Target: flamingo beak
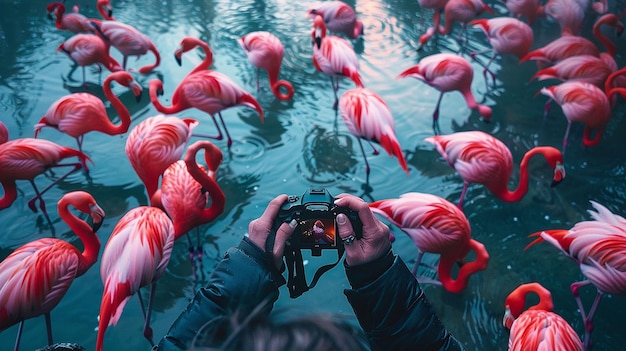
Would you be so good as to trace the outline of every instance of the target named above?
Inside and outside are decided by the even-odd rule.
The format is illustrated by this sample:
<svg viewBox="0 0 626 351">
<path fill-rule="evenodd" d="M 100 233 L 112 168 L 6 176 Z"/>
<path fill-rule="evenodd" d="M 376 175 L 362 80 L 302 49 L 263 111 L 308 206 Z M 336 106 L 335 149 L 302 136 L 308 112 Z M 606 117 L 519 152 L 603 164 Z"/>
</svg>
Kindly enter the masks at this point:
<svg viewBox="0 0 626 351">
<path fill-rule="evenodd" d="M 92 219 L 93 220 L 92 229 L 94 233 L 98 231 L 102 224 L 103 218 L 105 217 L 105 213 L 103 209 L 99 206 L 96 204 L 94 204 L 90 206 L 90 207 Z"/>
<path fill-rule="evenodd" d="M 135 81 L 134 80 L 130 82 L 129 86 L 133 92 L 136 98 L 136 102 L 140 102 L 142 95 L 143 89 L 141 85 Z"/>
<path fill-rule="evenodd" d="M 559 162 L 557 162 L 554 172 L 554 177 L 552 182 L 551 187 L 554 187 L 560 183 L 565 177 L 566 173 L 563 164 Z"/>
</svg>

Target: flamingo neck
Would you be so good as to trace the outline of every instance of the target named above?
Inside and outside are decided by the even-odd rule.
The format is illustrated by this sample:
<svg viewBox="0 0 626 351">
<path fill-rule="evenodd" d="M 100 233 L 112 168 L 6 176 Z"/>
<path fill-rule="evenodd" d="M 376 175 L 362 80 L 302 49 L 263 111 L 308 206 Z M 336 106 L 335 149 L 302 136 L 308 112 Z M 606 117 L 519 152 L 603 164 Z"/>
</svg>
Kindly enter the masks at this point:
<svg viewBox="0 0 626 351">
<path fill-rule="evenodd" d="M 598 127 L 594 136 L 592 137 L 593 128 L 589 127 L 590 126 L 585 126 L 583 134 L 583 145 L 587 147 L 591 147 L 596 145 L 600 142 L 603 132 L 604 127 Z"/>
<path fill-rule="evenodd" d="M 98 238 L 93 231 L 90 225 L 77 217 L 71 212 L 69 210 L 70 203 L 66 200 L 62 198 L 59 202 L 58 207 L 59 216 L 66 222 L 72 231 L 80 238 L 83 243 L 84 247 L 79 264 L 77 272 L 77 276 L 81 275 L 87 271 L 97 260 L 101 244 Z"/>
<path fill-rule="evenodd" d="M 494 194 L 502 200 L 508 202 L 515 202 L 520 201 L 523 196 L 527 193 L 529 184 L 528 165 L 531 158 L 537 154 L 546 155 L 543 147 L 536 147 L 526 152 L 520 164 L 520 179 L 517 188 L 513 190 L 509 190 L 507 186 L 508 182 L 508 178 L 501 183 L 502 187 L 499 189 L 490 189 Z"/>
<path fill-rule="evenodd" d="M 0 210 L 8 208 L 17 198 L 17 190 L 16 186 L 15 181 L 5 181 L 1 182 L 4 192 L 4 196 L 0 200 Z"/>
<path fill-rule="evenodd" d="M 62 21 L 64 14 L 66 10 L 64 4 L 60 3 L 61 4 L 57 5 L 57 9 L 55 10 L 56 18 L 55 24 L 58 29 L 65 29 L 63 26 Z"/>
<path fill-rule="evenodd" d="M 223 212 L 225 201 L 225 195 L 214 178 L 201 170 L 196 161 L 196 155 L 200 149 L 204 149 L 206 154 L 204 158 L 222 157 L 221 151 L 210 142 L 199 142 L 193 144 L 189 147 L 184 159 L 189 173 L 203 188 L 208 193 L 211 198 L 211 205 L 203 210 L 200 216 L 202 222 L 207 223 L 213 220 Z M 215 169 L 210 170 L 215 172 Z"/>
<path fill-rule="evenodd" d="M 108 99 L 115 110 L 118 114 L 120 119 L 120 125 L 115 125 L 109 121 L 103 126 L 107 133 L 114 135 L 126 133 L 131 125 L 131 120 L 129 111 L 116 95 L 112 91 L 111 86 L 112 78 L 110 74 L 105 81 L 103 85 L 104 96 Z"/>
<path fill-rule="evenodd" d="M 611 57 L 615 57 L 616 53 L 616 45 L 609 39 L 600 31 L 600 27 L 606 22 L 604 21 L 597 21 L 599 22 L 595 23 L 592 30 L 594 35 L 598 41 L 602 44 L 603 44 L 606 49 L 606 51 Z"/>
<path fill-rule="evenodd" d="M 459 271 L 456 279 L 451 278 L 451 270 L 459 258 L 452 255 L 442 255 L 438 267 L 438 273 L 439 279 L 444 287 L 449 291 L 453 293 L 460 293 L 467 286 L 469 277 L 473 274 L 487 268 L 489 257 L 484 245 L 470 238 L 469 247 L 476 252 L 476 260 L 474 261 L 463 264 Z"/>
<path fill-rule="evenodd" d="M 153 79 L 149 84 L 149 95 L 151 103 L 153 104 L 156 110 L 164 114 L 175 114 L 185 109 L 183 106 L 181 106 L 177 99 L 172 99 L 172 106 L 165 106 L 160 102 L 158 98 L 158 94 L 162 94 L 163 90 L 163 83 L 157 79 Z M 184 80 L 180 83 L 183 84 Z M 173 93 L 176 94 L 176 91 Z"/>
<path fill-rule="evenodd" d="M 152 42 L 150 42 L 150 51 L 154 54 L 155 58 L 155 62 L 153 64 L 144 66 L 139 69 L 139 73 L 146 74 L 150 72 L 156 68 L 160 63 L 161 57 L 160 59 L 160 54 L 159 52 Z"/>
<path fill-rule="evenodd" d="M 529 283 L 521 285 L 512 292 L 509 295 L 506 299 L 505 305 L 509 310 L 513 318 L 517 318 L 524 311 L 526 294 L 533 293 L 538 294 L 539 302 L 535 305 L 531 306 L 526 310 L 540 310 L 549 312 L 553 312 L 554 306 L 550 292 L 538 283 Z"/>
<path fill-rule="evenodd" d="M 197 47 L 198 46 L 204 51 L 205 57 L 202 62 L 195 67 L 188 75 L 190 75 L 197 72 L 209 69 L 213 61 L 212 51 L 211 50 L 207 43 L 204 42 L 199 40 L 197 43 Z"/>
</svg>

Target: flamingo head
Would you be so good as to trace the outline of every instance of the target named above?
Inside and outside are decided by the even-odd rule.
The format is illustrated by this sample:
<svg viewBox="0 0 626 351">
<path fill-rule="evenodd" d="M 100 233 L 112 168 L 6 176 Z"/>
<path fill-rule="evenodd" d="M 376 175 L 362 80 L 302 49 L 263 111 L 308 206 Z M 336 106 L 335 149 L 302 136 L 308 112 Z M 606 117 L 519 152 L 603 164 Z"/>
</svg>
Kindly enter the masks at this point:
<svg viewBox="0 0 626 351">
<path fill-rule="evenodd" d="M 314 20 L 314 28 L 312 32 L 312 36 L 314 45 L 316 45 L 318 49 L 321 47 L 322 40 L 326 35 L 326 25 L 321 15 L 317 15 Z"/>
<path fill-rule="evenodd" d="M 492 110 L 489 106 L 483 105 L 478 105 L 478 111 L 482 118 L 482 121 L 487 123 L 491 122 L 492 116 Z"/>
<path fill-rule="evenodd" d="M 133 77 L 129 72 L 125 71 L 121 71 L 113 73 L 115 75 L 114 80 L 120 84 L 131 89 L 136 98 L 137 102 L 140 101 L 143 89 L 141 85 L 136 81 L 135 81 Z"/>
<path fill-rule="evenodd" d="M 61 17 L 64 13 L 66 9 L 64 4 L 61 2 L 52 2 L 47 6 L 47 10 L 48 18 L 52 20 L 53 19 L 52 15 L 53 11 L 57 17 Z"/>
<path fill-rule="evenodd" d="M 161 96 L 164 94 L 163 87 L 163 83 L 161 80 L 157 79 L 154 79 L 149 82 L 149 90 L 152 94 L 153 91 L 157 96 Z"/>
<path fill-rule="evenodd" d="M 518 318 L 525 309 L 525 303 L 526 295 L 532 292 L 538 295 L 540 300 L 538 304 L 527 308 L 530 310 L 536 310 L 553 311 L 553 303 L 550 291 L 538 283 L 532 283 L 522 284 L 510 293 L 505 300 L 505 312 L 503 320 L 503 325 L 509 329 L 510 329 L 515 319 Z"/>
<path fill-rule="evenodd" d="M 181 41 L 174 53 L 175 59 L 179 66 L 182 65 L 182 54 L 193 49 L 198 46 L 202 45 L 206 45 L 206 55 L 208 55 L 211 62 L 212 62 L 212 53 L 211 48 L 200 40 L 194 37 L 184 37 Z"/>
<path fill-rule="evenodd" d="M 561 151 L 553 147 L 539 147 L 547 162 L 554 170 L 554 174 L 553 179 L 551 186 L 553 187 L 557 185 L 565 179 L 566 173 L 564 166 L 563 157 Z"/>
<path fill-rule="evenodd" d="M 75 207 L 78 211 L 82 212 L 91 216 L 93 221 L 92 228 L 94 233 L 101 227 L 103 218 L 105 217 L 105 213 L 103 209 L 98 205 L 93 197 L 89 193 L 82 191 L 75 191 L 64 195 L 64 200 L 67 201 Z"/>
<path fill-rule="evenodd" d="M 102 13 L 101 13 L 105 19 L 110 20 L 116 20 L 113 16 L 113 10 L 109 0 L 98 0 L 97 3 L 97 7 L 98 9 L 102 9 Z"/>
</svg>

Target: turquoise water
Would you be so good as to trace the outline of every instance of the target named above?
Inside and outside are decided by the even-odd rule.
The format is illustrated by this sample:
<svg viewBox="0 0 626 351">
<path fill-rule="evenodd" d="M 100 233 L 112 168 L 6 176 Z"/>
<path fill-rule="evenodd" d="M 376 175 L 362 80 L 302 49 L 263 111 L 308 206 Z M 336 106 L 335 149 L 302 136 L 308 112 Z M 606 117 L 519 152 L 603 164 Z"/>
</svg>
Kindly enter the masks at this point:
<svg viewBox="0 0 626 351">
<path fill-rule="evenodd" d="M 311 3 L 287 1 L 155 1 L 139 2 L 113 0 L 115 18 L 133 25 L 155 41 L 163 61 L 154 73 L 135 76 L 144 88 L 144 98 L 137 104 L 127 90 L 115 85 L 114 90 L 130 110 L 134 126 L 140 121 L 157 113 L 147 97 L 147 82 L 156 77 L 163 79 L 165 95 L 161 99 L 166 105 L 177 84 L 202 58 L 198 50 L 184 55 L 182 67 L 177 66 L 172 54 L 183 36 L 196 36 L 208 42 L 214 53 L 214 69 L 221 71 L 257 97 L 266 114 L 262 125 L 255 111 L 238 106 L 222 113 L 235 142 L 228 153 L 225 140 L 215 142 L 225 153 L 217 178 L 227 197 L 225 212 L 214 222 L 200 228 L 205 254 L 202 268 L 194 280 L 185 239 L 176 243 L 168 269 L 157 286 L 152 324 L 156 338 L 162 336 L 229 247 L 237 244 L 251 220 L 259 216 L 268 202 L 279 193 L 300 194 L 310 185 L 327 187 L 333 194 L 346 192 L 362 196 L 368 201 L 395 197 L 410 191 L 432 193 L 457 203 L 463 182 L 424 139 L 433 134 L 431 117 L 439 92 L 414 79 L 395 79 L 396 75 L 429 54 L 462 51 L 454 34 L 436 40 L 417 52 L 417 40 L 431 20 L 432 12 L 421 10 L 415 0 L 351 2 L 365 26 L 365 38 L 352 42 L 359 59 L 364 85 L 382 95 L 394 114 L 397 135 L 410 167 L 409 176 L 402 171 L 396 159 L 383 154 L 368 157 L 372 170 L 368 181 L 359 146 L 333 108 L 334 99 L 328 77 L 315 70 L 311 62 L 311 23 L 304 14 Z M 530 191 L 519 203 L 503 203 L 478 184 L 469 188 L 464 209 L 476 240 L 483 242 L 491 255 L 488 269 L 472 277 L 462 294 L 450 294 L 439 286 L 423 285 L 445 325 L 471 350 L 506 350 L 508 334 L 501 324 L 505 296 L 522 282 L 538 281 L 552 291 L 557 311 L 582 335 L 583 327 L 568 285 L 582 278 L 576 265 L 546 243 L 523 252 L 530 233 L 545 229 L 570 227 L 576 222 L 588 219 L 589 200 L 595 200 L 622 215 L 626 214 L 624 176 L 626 153 L 621 135 L 626 132 L 623 102 L 618 103 L 599 146 L 585 149 L 581 146 L 582 125 L 573 125 L 565 161 L 567 177 L 557 188 L 550 188 L 552 173 L 540 159 L 530 163 Z M 33 126 L 57 98 L 82 89 L 80 68 L 68 79 L 72 63 L 65 55 L 54 53 L 57 46 L 72 34 L 57 30 L 45 14 L 46 1 L 8 2 L 0 16 L 0 119 L 7 125 L 11 139 L 33 136 Z M 84 148 L 94 162 L 89 177 L 77 171 L 44 195 L 55 232 L 47 224 L 42 214 L 30 212 L 26 203 L 35 194 L 27 181 L 18 182 L 19 198 L 10 208 L 0 211 L 0 259 L 27 242 L 52 235 L 82 245 L 57 215 L 54 204 L 65 192 L 82 189 L 91 193 L 108 215 L 98 234 L 104 246 L 115 224 L 130 209 L 147 203 L 147 194 L 123 152 L 127 135 L 111 136 L 93 132 L 85 137 Z M 472 89 L 478 101 L 493 108 L 493 123 L 481 123 L 477 112 L 468 110 L 459 92 L 444 95 L 440 116 L 441 133 L 479 129 L 491 133 L 510 147 L 516 166 L 525 151 L 538 144 L 560 147 L 567 122 L 558 106 L 553 107 L 547 119 L 543 118 L 544 97 L 536 94 L 539 89 L 557 81 L 528 82 L 537 67 L 531 62 L 518 65 L 517 58 L 499 57 L 491 67 L 497 72 L 497 85 L 486 90 L 481 66 L 474 62 L 475 77 Z M 77 280 L 52 314 L 55 341 L 77 342 L 92 350 L 95 346 L 97 319 L 102 287 L 98 263 Z M 275 33 L 286 47 L 281 77 L 293 83 L 296 93 L 292 101 L 282 102 L 272 96 L 265 76 L 261 77 L 261 91 L 256 91 L 256 72 L 235 40 L 256 29 Z M 311 311 L 352 312 L 341 291 L 349 285 L 340 266 L 325 274 L 314 289 L 293 301 L 283 287 L 278 306 Z M 626 300 L 623 296 L 606 296 L 595 318 L 594 350 L 620 350 L 626 338 L 622 332 L 623 316 Z M 137 297 L 128 303 L 117 326 L 107 328 L 105 349 L 137 350 L 150 348 L 141 334 L 143 323 Z M 46 343 L 44 318 L 27 320 L 22 341 L 23 351 L 40 347 Z M 541 19 L 533 25 L 536 49 L 558 36 L 558 25 Z M 394 250 L 411 266 L 417 253 L 409 238 L 394 227 Z M 214 135 L 214 126 L 207 114 L 189 109 L 178 116 L 197 118 L 201 123 L 195 132 Z M 483 49 L 489 46 L 482 31 L 471 30 L 466 51 Z M 54 130 L 46 129 L 39 136 L 75 148 L 75 140 Z M 99 85 L 106 75 L 87 70 L 88 91 L 102 95 Z M 0 350 L 13 346 L 17 326 L 0 332 Z M 323 258 L 308 258 L 308 278 L 318 266 L 337 258 L 326 252 Z M 624 38 L 611 38 L 618 44 L 618 66 L 624 65 Z M 154 60 L 150 54 L 129 62 L 130 67 L 140 67 Z M 80 3 L 83 14 L 98 17 L 92 3 Z M 57 175 L 38 176 L 36 183 L 42 188 Z M 588 36 L 595 16 L 590 13 L 582 35 Z M 596 291 L 584 288 L 583 299 L 589 305 Z M 345 79 L 340 85 L 340 93 L 354 86 Z M 435 265 L 438 257 L 426 254 L 425 261 Z M 510 187 L 518 183 L 517 166 Z M 616 13 L 618 5 L 611 2 L 611 10 Z M 502 14 L 505 7 L 493 5 Z M 117 123 L 113 109 L 109 115 Z M 426 268 L 422 274 L 433 276 Z"/>
</svg>

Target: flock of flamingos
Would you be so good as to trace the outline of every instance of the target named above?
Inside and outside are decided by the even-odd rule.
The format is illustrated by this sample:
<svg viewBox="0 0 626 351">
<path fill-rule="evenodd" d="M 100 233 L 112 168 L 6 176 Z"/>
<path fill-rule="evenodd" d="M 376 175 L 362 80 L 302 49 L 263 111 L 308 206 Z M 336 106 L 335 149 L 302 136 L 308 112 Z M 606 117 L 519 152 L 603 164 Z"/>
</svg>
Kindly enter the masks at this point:
<svg viewBox="0 0 626 351">
<path fill-rule="evenodd" d="M 602 27 L 622 32 L 621 14 L 608 13 L 607 3 L 584 0 L 507 0 L 508 16 L 495 16 L 493 9 L 480 0 L 417 0 L 424 9 L 434 9 L 433 24 L 419 40 L 420 48 L 435 36 L 450 34 L 454 25 L 462 27 L 458 39 L 463 41 L 467 26 L 481 27 L 491 47 L 486 64 L 477 57 L 488 52 L 472 52 L 467 55 L 444 53 L 427 56 L 398 76 L 416 78 L 441 93 L 432 117 L 435 135 L 427 139 L 465 182 L 457 205 L 432 194 L 407 193 L 398 198 L 371 202 L 371 209 L 407 234 L 416 244 L 419 253 L 413 270 L 415 274 L 425 252 L 440 254 L 437 282 L 449 291 L 458 293 L 464 289 L 471 275 L 485 269 L 490 258 L 484 245 L 471 238 L 470 225 L 462 209 L 468 184 L 481 183 L 502 201 L 517 202 L 528 192 L 528 160 L 540 154 L 554 171 L 554 186 L 565 178 L 563 162 L 571 122 L 584 123 L 583 145 L 591 147 L 599 142 L 614 105 L 626 94 L 626 81 L 621 75 L 626 69 L 617 67 L 615 44 L 601 31 Z M 115 20 L 109 0 L 97 0 L 97 8 L 103 19 L 87 18 L 76 11 L 67 12 L 63 2 L 50 3 L 47 9 L 58 29 L 76 33 L 57 48 L 83 69 L 96 64 L 111 72 L 103 82 L 104 95 L 118 114 L 120 124 L 112 124 L 101 99 L 89 93 L 74 93 L 58 99 L 35 126 L 34 138 L 10 139 L 6 127 L 0 122 L 0 181 L 5 195 L 0 199 L 0 210 L 9 207 L 17 198 L 16 180 L 29 180 L 37 194 L 27 205 L 47 216 L 45 192 L 70 173 L 80 170 L 87 172 L 90 159 L 81 146 L 86 134 L 95 131 L 112 135 L 128 134 L 125 150 L 134 170 L 145 186 L 151 205 L 133 208 L 117 223 L 100 257 L 101 277 L 104 284 L 96 349 L 103 350 L 106 328 L 119 320 L 126 302 L 142 287 L 151 286 L 150 300 L 145 307 L 139 294 L 145 318 L 144 336 L 154 345 L 150 321 L 151 302 L 156 283 L 167 267 L 174 241 L 193 229 L 212 221 L 224 211 L 225 196 L 215 178 L 223 152 L 210 141 L 199 141 L 187 146 L 198 120 L 171 116 L 192 107 L 210 114 L 218 134 L 205 137 L 233 142 L 220 111 L 238 105 L 255 109 L 263 121 L 263 109 L 254 97 L 222 73 L 210 69 L 213 55 L 208 44 L 194 37 L 184 37 L 174 55 L 180 64 L 184 53 L 199 48 L 204 51 L 204 60 L 179 83 L 171 98 L 172 106 L 164 106 L 159 100 L 164 84 L 156 78 L 149 83 L 150 101 L 162 115 L 147 118 L 132 127 L 129 111 L 112 91 L 112 83 L 126 87 L 140 98 L 142 89 L 127 66 L 128 56 L 154 55 L 154 63 L 135 70 L 142 75 L 160 65 L 160 53 L 149 38 L 130 25 Z M 535 238 L 528 247 L 544 241 L 553 245 L 579 265 L 585 280 L 571 284 L 585 327 L 583 339 L 554 311 L 550 292 L 537 283 L 522 284 L 505 301 L 504 325 L 510 329 L 509 350 L 581 350 L 591 348 L 592 319 L 604 294 L 626 294 L 626 220 L 592 200 L 589 221 L 578 222 L 572 229 L 545 230 L 530 235 Z M 534 79 L 560 79 L 562 83 L 540 90 L 548 99 L 546 114 L 552 101 L 560 106 L 568 121 L 561 150 L 550 146 L 538 146 L 528 151 L 520 164 L 519 186 L 514 190 L 507 188 L 513 168 L 511 153 L 505 144 L 485 132 L 473 131 L 439 135 L 438 118 L 441 99 L 446 92 L 460 91 L 470 109 L 476 109 L 486 122 L 492 119 L 490 107 L 476 103 L 470 88 L 473 79 L 472 58 L 483 65 L 486 85 L 496 76 L 488 67 L 498 55 L 516 55 L 521 61 L 534 60 L 539 68 Z M 58 214 L 84 243 L 83 252 L 61 239 L 44 238 L 22 245 L 0 263 L 0 330 L 45 314 L 49 344 L 53 344 L 49 314 L 60 301 L 74 279 L 86 272 L 98 259 L 101 244 L 95 233 L 106 214 L 89 193 L 78 191 L 67 193 L 58 202 Z M 404 172 L 409 170 L 395 133 L 393 116 L 387 104 L 377 93 L 364 87 L 359 71 L 359 63 L 350 41 L 363 35 L 364 27 L 351 7 L 340 1 L 325 1 L 307 11 L 312 21 L 312 60 L 316 69 L 330 77 L 335 103 L 349 131 L 358 139 L 366 166 L 367 160 L 362 141 L 368 142 L 377 154 L 376 143 L 397 159 Z M 291 100 L 295 90 L 289 82 L 278 78 L 285 49 L 271 32 L 253 32 L 239 40 L 252 65 L 267 72 L 272 92 L 281 100 Z M 546 46 L 531 51 L 534 36 L 529 24 L 548 16 L 558 22 L 563 35 Z M 43 128 L 53 128 L 76 139 L 77 148 L 59 145 L 38 137 Z M 71 169 L 44 189 L 37 189 L 33 178 L 51 169 L 63 167 Z M 602 47 L 579 35 L 583 18 L 595 12 L 598 16 L 592 31 Z M 590 284 L 597 288 L 597 295 L 590 308 L 585 308 L 577 293 L 580 287 Z M 529 293 L 537 293 L 541 302 L 526 309 L 524 300 Z M 340 79 L 349 78 L 356 87 L 339 94 Z M 71 212 L 70 206 L 92 217 L 91 225 Z M 123 56 L 122 64 L 109 54 L 112 46 Z M 190 259 L 199 258 L 189 235 Z M 463 262 L 456 278 L 450 276 L 456 262 Z M 197 164 L 196 155 L 203 154 L 206 166 Z M 473 250 L 475 261 L 465 261 Z"/>
</svg>

